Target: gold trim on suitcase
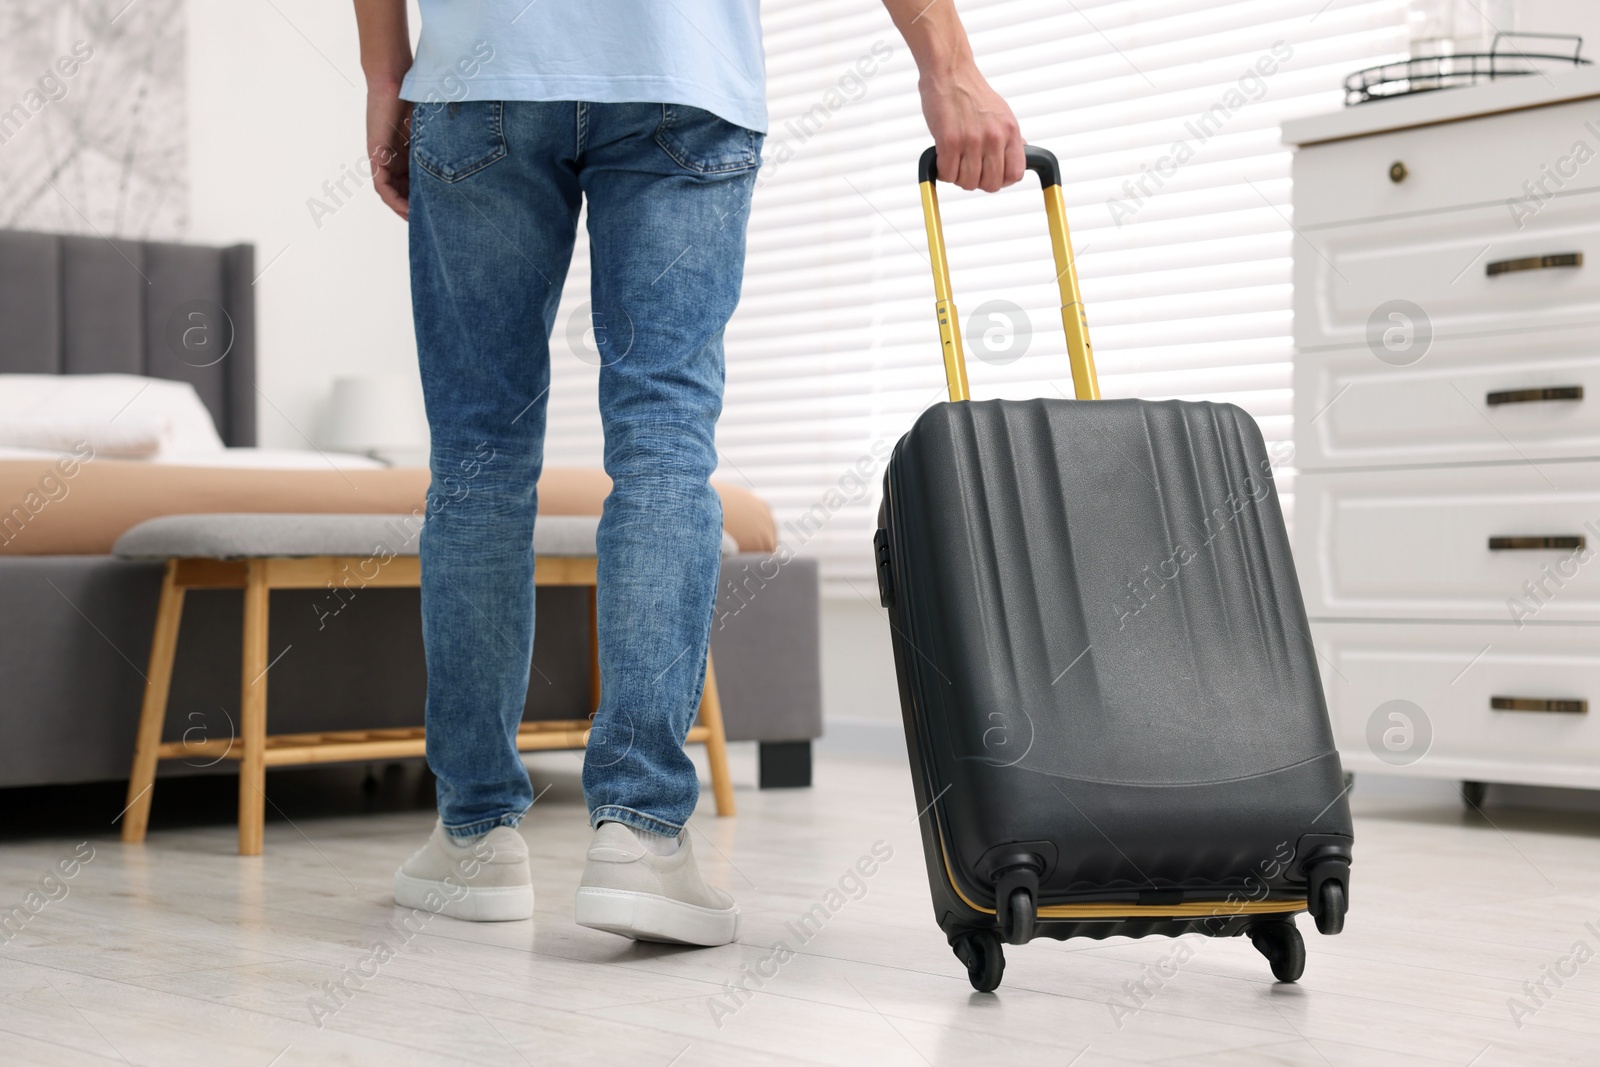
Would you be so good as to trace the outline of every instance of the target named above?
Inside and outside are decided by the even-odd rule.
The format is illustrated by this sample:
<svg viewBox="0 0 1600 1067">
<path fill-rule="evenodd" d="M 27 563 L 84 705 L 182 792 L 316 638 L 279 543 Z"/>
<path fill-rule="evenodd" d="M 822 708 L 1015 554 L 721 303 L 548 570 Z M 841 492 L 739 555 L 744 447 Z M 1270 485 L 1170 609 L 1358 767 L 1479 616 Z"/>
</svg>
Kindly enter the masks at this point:
<svg viewBox="0 0 1600 1067">
<path fill-rule="evenodd" d="M 1089 903 L 1039 906 L 1036 911 L 1037 919 L 1200 918 L 1248 914 L 1294 913 L 1308 910 L 1306 901 L 1263 900 L 1259 901 L 1203 901 L 1164 905 L 1148 905 L 1113 903 Z M 976 904 L 964 894 L 955 880 L 941 840 L 941 858 L 949 884 L 961 901 L 975 911 L 994 916 L 997 910 Z"/>
</svg>

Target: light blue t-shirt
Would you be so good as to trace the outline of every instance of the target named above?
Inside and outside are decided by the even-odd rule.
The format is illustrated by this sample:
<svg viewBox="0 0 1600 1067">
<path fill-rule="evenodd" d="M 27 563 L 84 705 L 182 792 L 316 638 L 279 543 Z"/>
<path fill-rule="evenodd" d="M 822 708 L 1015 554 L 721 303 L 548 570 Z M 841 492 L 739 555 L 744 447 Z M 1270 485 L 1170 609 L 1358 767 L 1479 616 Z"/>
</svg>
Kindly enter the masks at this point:
<svg viewBox="0 0 1600 1067">
<path fill-rule="evenodd" d="M 505 100 L 560 100 L 679 103 L 699 107 L 746 128 L 767 132 L 764 62 L 757 0 L 420 0 L 422 28 L 415 61 L 403 84 L 401 96 L 410 101 Z"/>
</svg>

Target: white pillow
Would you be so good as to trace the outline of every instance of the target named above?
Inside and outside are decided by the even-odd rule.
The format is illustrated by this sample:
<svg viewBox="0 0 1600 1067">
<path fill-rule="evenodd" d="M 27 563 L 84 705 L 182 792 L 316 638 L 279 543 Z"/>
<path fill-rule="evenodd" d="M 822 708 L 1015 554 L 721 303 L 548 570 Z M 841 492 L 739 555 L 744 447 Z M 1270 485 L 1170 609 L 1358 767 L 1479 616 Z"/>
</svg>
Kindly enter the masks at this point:
<svg viewBox="0 0 1600 1067">
<path fill-rule="evenodd" d="M 225 448 L 208 410 L 190 383 L 132 375 L 115 374 L 57 375 L 29 374 L 0 374 L 0 419 L 70 418 L 87 422 L 119 425 L 130 416 L 166 424 L 159 454 L 220 452 Z"/>
<path fill-rule="evenodd" d="M 124 414 L 113 421 L 64 415 L 20 416 L 0 415 L 0 446 L 48 451 L 54 453 L 76 451 L 80 443 L 87 444 L 93 455 L 127 458 L 150 458 L 160 451 L 171 433 L 171 419 L 146 415 Z"/>
</svg>

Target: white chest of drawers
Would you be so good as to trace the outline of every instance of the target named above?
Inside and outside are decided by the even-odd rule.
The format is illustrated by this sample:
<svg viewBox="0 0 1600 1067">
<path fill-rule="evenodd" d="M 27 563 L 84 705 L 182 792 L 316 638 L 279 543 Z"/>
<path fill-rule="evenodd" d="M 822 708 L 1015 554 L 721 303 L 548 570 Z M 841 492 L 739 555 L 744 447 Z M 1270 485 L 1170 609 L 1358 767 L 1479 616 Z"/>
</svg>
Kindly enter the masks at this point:
<svg viewBox="0 0 1600 1067">
<path fill-rule="evenodd" d="M 1458 779 L 1600 788 L 1600 70 L 1407 97 L 1286 124 L 1283 139 L 1294 147 L 1296 515 L 1293 543 L 1341 755 L 1347 769 Z"/>
</svg>

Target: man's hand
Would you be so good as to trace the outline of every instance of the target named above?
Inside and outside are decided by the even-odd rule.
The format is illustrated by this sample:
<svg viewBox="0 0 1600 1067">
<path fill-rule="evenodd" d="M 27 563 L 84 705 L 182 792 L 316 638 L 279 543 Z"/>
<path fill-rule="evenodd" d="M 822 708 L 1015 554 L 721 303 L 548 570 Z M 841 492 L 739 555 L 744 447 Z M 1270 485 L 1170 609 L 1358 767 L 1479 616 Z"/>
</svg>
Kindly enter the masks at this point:
<svg viewBox="0 0 1600 1067">
<path fill-rule="evenodd" d="M 937 149 L 938 179 L 951 182 L 966 190 L 981 189 L 989 193 L 1021 180 L 1025 170 L 1024 142 L 1016 119 L 1005 101 L 988 84 L 974 65 L 948 75 L 932 77 L 925 74 L 919 83 L 923 112 Z"/>
<path fill-rule="evenodd" d="M 412 104 L 398 98 L 402 80 L 412 62 L 405 0 L 354 0 L 360 43 L 361 63 L 368 87 L 366 110 L 366 144 L 375 189 L 382 200 L 403 219 L 408 218 L 409 172 L 409 150 Z"/>
<path fill-rule="evenodd" d="M 978 69 L 952 0 L 883 0 L 912 53 L 921 74 L 919 85 L 924 115 L 937 147 L 938 178 L 968 190 L 979 189 L 992 192 L 1021 180 L 1025 170 L 1024 142 L 1015 115 Z"/>
<path fill-rule="evenodd" d="M 409 150 L 412 104 L 399 98 L 398 82 L 389 85 L 369 84 L 366 108 L 366 127 L 367 149 L 374 187 L 383 202 L 404 220 L 408 218 L 409 172 Z"/>
</svg>

